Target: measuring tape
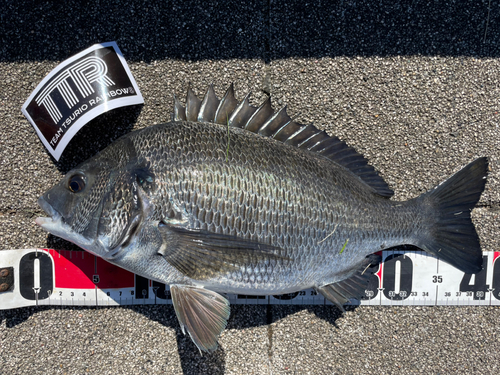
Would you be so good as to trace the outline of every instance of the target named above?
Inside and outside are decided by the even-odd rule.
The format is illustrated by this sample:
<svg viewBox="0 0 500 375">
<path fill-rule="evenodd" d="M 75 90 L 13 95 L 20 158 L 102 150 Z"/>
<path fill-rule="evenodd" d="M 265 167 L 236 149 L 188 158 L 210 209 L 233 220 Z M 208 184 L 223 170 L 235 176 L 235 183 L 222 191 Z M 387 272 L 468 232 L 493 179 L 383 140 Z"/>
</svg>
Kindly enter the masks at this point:
<svg viewBox="0 0 500 375">
<path fill-rule="evenodd" d="M 85 251 L 73 251 L 46 249 L 28 249 L 26 250 L 0 250 L 0 309 L 9 309 L 30 306 L 105 306 L 155 304 L 172 304 L 168 286 L 133 274 Z M 433 306 L 440 305 L 471 305 L 500 306 L 500 252 L 483 253 L 483 270 L 475 275 L 465 274 L 437 258 L 420 251 L 380 251 L 383 261 L 371 278 L 364 297 L 359 301 L 352 300 L 351 305 Z M 315 305 L 332 304 L 312 289 L 283 295 L 265 296 L 226 295 L 231 304 L 282 304 Z"/>
</svg>

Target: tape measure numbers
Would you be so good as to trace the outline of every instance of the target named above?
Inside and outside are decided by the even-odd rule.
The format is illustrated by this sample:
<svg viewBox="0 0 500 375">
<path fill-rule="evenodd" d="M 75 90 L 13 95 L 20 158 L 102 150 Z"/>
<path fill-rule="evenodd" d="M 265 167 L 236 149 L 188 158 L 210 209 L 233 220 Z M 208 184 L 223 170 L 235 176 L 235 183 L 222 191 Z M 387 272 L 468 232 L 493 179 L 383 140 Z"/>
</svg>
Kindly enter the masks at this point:
<svg viewBox="0 0 500 375">
<path fill-rule="evenodd" d="M 152 304 L 171 304 L 171 298 L 168 286 L 133 274 L 84 251 L 71 251 L 47 249 L 29 249 L 25 250 L 0 250 L 0 309 L 9 309 L 27 306 L 45 305 L 60 306 L 106 306 Z M 500 305 L 500 252 L 483 253 L 483 271 L 473 275 L 465 274 L 442 261 L 421 251 L 402 251 L 393 250 L 380 252 L 383 262 L 375 271 L 361 301 L 352 300 L 351 305 L 400 305 L 404 306 L 419 305 L 431 306 L 440 305 Z M 332 304 L 310 289 L 285 295 L 263 296 L 227 295 L 231 304 Z"/>
</svg>

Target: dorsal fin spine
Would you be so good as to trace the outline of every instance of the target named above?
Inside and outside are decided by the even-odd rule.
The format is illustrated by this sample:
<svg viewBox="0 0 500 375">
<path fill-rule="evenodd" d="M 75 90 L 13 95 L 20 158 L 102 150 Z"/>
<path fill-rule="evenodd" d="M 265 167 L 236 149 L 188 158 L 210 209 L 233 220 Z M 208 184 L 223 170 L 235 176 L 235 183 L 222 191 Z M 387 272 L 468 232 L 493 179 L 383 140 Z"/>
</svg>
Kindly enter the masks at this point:
<svg viewBox="0 0 500 375">
<path fill-rule="evenodd" d="M 282 117 L 287 121 L 285 122 L 289 122 L 290 118 L 286 113 L 286 106 L 285 106 L 271 116 L 261 127 L 258 132 L 259 134 L 267 136 L 271 136 L 275 133 L 275 129 L 273 130 L 272 128 L 273 124 L 277 122 L 279 124 L 283 122 L 279 120 L 281 116 Z M 275 126 L 277 126 L 281 128 L 280 124 Z"/>
<path fill-rule="evenodd" d="M 214 119 L 214 122 L 221 124 L 227 124 L 229 119 L 230 114 L 234 111 L 238 104 L 237 100 L 234 96 L 234 87 L 232 83 L 227 90 L 224 96 L 219 103 Z"/>
<path fill-rule="evenodd" d="M 252 93 L 248 93 L 243 100 L 235 109 L 229 119 L 229 125 L 232 126 L 241 128 L 246 125 L 249 119 L 253 113 L 256 109 L 256 108 L 249 106 L 249 97 Z M 252 108 L 254 110 L 252 113 Z"/>
<path fill-rule="evenodd" d="M 290 120 L 277 129 L 276 130 L 272 135 L 272 138 L 280 140 L 276 137 L 278 137 L 279 133 L 287 127 L 293 121 L 291 118 Z"/>
<path fill-rule="evenodd" d="M 296 123 L 293 119 L 286 124 L 281 127 L 273 136 L 273 138 L 285 143 L 287 142 L 287 140 L 301 128 L 301 125 Z"/>
<path fill-rule="evenodd" d="M 320 133 L 316 133 L 314 134 L 313 134 L 309 137 L 307 138 L 298 145 L 299 148 L 305 148 L 304 145 L 305 145 L 310 142 L 312 142 L 310 141 Z"/>
<path fill-rule="evenodd" d="M 298 130 L 289 137 L 288 138 L 286 142 L 288 144 L 293 144 L 297 146 L 298 148 L 298 143 L 295 143 L 297 138 L 301 135 L 302 131 L 303 133 L 307 127 L 306 125 L 302 125 Z"/>
<path fill-rule="evenodd" d="M 186 120 L 189 121 L 197 121 L 199 110 L 200 112 L 201 101 L 195 94 L 191 88 L 189 87 L 188 89 L 186 101 Z"/>
<path fill-rule="evenodd" d="M 214 118 L 215 118 L 215 114 L 220 102 L 216 95 L 212 84 L 210 84 L 202 101 L 200 107 L 198 115 L 198 121 L 203 122 L 213 122 Z"/>
<path fill-rule="evenodd" d="M 266 118 L 273 115 L 273 110 L 270 103 L 270 99 L 269 98 L 261 104 L 249 119 L 244 127 L 247 130 L 254 132 L 258 130 L 260 125 L 264 122 Z"/>
<path fill-rule="evenodd" d="M 185 121 L 186 119 L 186 115 L 185 109 L 180 102 L 176 96 L 174 94 L 174 117 L 173 115 L 174 121 Z"/>
</svg>

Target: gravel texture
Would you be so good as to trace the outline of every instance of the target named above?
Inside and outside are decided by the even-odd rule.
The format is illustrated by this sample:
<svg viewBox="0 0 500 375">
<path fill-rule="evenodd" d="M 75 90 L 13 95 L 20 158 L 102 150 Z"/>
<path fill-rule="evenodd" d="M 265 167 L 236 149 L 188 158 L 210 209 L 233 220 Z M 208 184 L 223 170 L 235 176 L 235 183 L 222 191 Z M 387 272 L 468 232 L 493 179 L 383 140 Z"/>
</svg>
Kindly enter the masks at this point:
<svg viewBox="0 0 500 375">
<path fill-rule="evenodd" d="M 74 249 L 73 245 L 46 234 L 34 224 L 34 218 L 42 214 L 35 200 L 70 169 L 130 130 L 169 120 L 174 93 L 183 96 L 189 83 L 200 94 L 213 82 L 220 98 L 229 84 L 234 81 L 238 99 L 251 90 L 254 105 L 270 96 L 275 107 L 285 106 L 302 123 L 313 123 L 344 140 L 366 156 L 395 191 L 395 200 L 416 197 L 480 155 L 490 157 L 490 173 L 486 190 L 473 214 L 484 251 L 499 250 L 500 178 L 500 5 L 494 1 L 398 2 L 384 0 L 303 2 L 299 0 L 154 2 L 117 0 L 76 2 L 19 0 L 2 2 L 0 15 L 0 249 L 47 247 Z M 139 306 L 118 308 L 26 308 L 0 312 L 0 373 L 121 374 L 137 373 L 234 374 L 370 374 L 442 373 L 493 374 L 500 370 L 497 352 L 500 322 L 499 307 L 360 307 L 342 315 L 332 306 L 233 306 L 229 324 L 215 353 L 201 356 L 189 339 L 181 334 L 172 306 Z M 114 40 L 120 45 L 145 99 L 145 106 L 114 110 L 94 120 L 78 133 L 56 164 L 19 110 L 34 88 L 59 62 L 93 44 Z"/>
</svg>

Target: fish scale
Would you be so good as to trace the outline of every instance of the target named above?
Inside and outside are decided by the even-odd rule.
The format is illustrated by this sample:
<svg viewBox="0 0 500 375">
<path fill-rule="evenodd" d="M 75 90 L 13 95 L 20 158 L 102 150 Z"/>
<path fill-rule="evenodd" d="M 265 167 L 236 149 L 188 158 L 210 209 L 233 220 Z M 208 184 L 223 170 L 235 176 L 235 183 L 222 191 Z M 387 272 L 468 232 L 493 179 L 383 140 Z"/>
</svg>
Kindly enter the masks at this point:
<svg viewBox="0 0 500 375">
<path fill-rule="evenodd" d="M 188 90 L 185 107 L 175 98 L 173 122 L 153 126 L 125 135 L 100 153 L 68 173 L 64 179 L 41 197 L 38 203 L 51 217 L 37 219 L 37 223 L 49 232 L 73 242 L 90 252 L 141 276 L 170 285 L 172 302 L 183 331 L 188 333 L 200 350 L 211 351 L 217 347 L 217 340 L 229 318 L 229 301 L 219 293 L 263 295 L 297 292 L 311 287 L 340 308 L 351 299 L 363 297 L 370 277 L 380 260 L 379 251 L 400 245 L 415 245 L 467 273 L 480 272 L 482 265 L 481 247 L 470 214 L 485 187 L 488 164 L 486 157 L 475 160 L 433 190 L 406 202 L 389 200 L 393 192 L 366 159 L 339 139 L 311 125 L 301 125 L 288 116 L 285 108 L 274 113 L 269 100 L 257 108 L 250 106 L 248 94 L 240 103 L 235 99 L 232 85 L 220 101 L 210 85 L 203 99 L 198 99 L 192 90 Z"/>
</svg>

